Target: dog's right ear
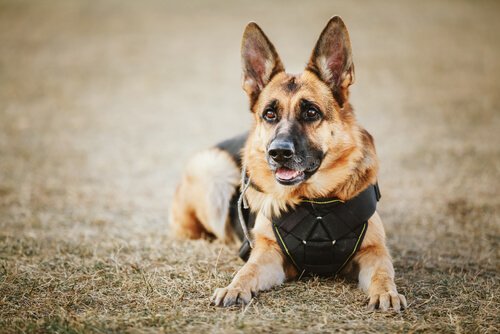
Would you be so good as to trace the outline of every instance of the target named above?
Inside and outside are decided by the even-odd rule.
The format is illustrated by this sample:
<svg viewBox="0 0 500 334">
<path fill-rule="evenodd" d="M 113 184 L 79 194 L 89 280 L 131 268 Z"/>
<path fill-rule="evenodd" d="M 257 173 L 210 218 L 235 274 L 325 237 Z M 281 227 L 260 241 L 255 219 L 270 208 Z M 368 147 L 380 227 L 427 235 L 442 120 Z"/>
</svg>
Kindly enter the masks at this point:
<svg viewBox="0 0 500 334">
<path fill-rule="evenodd" d="M 241 52 L 243 72 L 243 88 L 249 96 L 251 105 L 255 103 L 261 91 L 277 73 L 284 71 L 282 63 L 274 47 L 262 30 L 256 23 L 250 22 L 246 27 L 243 36 L 241 48 Z"/>
</svg>

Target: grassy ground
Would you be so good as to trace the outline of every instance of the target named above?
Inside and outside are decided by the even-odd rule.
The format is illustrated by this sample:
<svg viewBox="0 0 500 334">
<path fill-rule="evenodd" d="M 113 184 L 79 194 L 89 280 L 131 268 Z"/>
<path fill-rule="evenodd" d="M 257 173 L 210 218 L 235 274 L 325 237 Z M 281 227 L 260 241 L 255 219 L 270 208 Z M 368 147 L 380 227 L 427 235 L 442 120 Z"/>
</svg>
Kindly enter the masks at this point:
<svg viewBox="0 0 500 334">
<path fill-rule="evenodd" d="M 465 1 L 373 2 L 240 2 L 206 1 L 181 3 L 160 1 L 132 2 L 0 1 L 0 332 L 148 332 L 304 332 L 354 331 L 359 332 L 498 332 L 500 328 L 499 246 L 500 238 L 500 58 L 498 2 Z M 259 296 L 246 308 L 219 309 L 208 305 L 213 289 L 226 285 L 240 265 L 235 248 L 205 241 L 175 242 L 168 239 L 167 206 L 184 161 L 193 152 L 248 128 L 247 100 L 240 88 L 239 45 L 243 26 L 250 20 L 258 21 L 276 45 L 291 73 L 301 70 L 326 20 L 335 13 L 342 16 L 350 29 L 358 78 L 351 96 L 360 120 L 375 136 L 382 167 L 379 181 L 384 195 L 379 208 L 385 223 L 397 273 L 397 283 L 411 307 L 400 315 L 365 312 L 366 297 L 352 283 L 336 279 L 314 279 L 292 282 Z"/>
</svg>

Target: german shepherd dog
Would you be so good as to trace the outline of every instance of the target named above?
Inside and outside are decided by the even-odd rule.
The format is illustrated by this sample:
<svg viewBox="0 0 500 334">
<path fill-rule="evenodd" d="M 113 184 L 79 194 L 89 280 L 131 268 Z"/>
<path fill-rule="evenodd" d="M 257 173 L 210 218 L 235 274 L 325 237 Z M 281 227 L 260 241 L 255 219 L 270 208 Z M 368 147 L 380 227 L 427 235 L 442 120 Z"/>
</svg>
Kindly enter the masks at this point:
<svg viewBox="0 0 500 334">
<path fill-rule="evenodd" d="M 305 197 L 309 199 L 331 197 L 346 201 L 353 198 L 369 186 L 376 183 L 378 163 L 372 136 L 358 124 L 349 101 L 349 86 L 354 83 L 354 69 L 348 32 L 341 18 L 335 15 L 328 23 L 322 32 L 304 71 L 296 75 L 286 73 L 283 65 L 273 45 L 256 23 L 250 22 L 244 31 L 241 50 L 243 73 L 243 88 L 249 97 L 253 123 L 247 135 L 227 142 L 232 149 L 216 147 L 198 153 L 189 161 L 174 195 L 170 219 L 172 233 L 178 237 L 195 239 L 210 235 L 228 242 L 236 241 L 234 224 L 231 224 L 231 200 L 239 193 L 242 165 L 253 185 L 246 190 L 244 195 L 250 209 L 256 216 L 251 235 L 253 246 L 249 258 L 227 287 L 216 289 L 211 302 L 219 306 L 248 303 L 256 293 L 281 284 L 287 279 L 297 278 L 300 274 L 279 246 L 269 216 L 277 216 L 288 208 L 297 206 Z M 393 310 L 398 312 L 407 306 L 406 298 L 398 292 L 395 284 L 392 260 L 386 245 L 384 227 L 376 211 L 368 220 L 366 232 L 358 249 L 341 273 L 358 275 L 359 287 L 369 295 L 368 309 Z"/>
</svg>

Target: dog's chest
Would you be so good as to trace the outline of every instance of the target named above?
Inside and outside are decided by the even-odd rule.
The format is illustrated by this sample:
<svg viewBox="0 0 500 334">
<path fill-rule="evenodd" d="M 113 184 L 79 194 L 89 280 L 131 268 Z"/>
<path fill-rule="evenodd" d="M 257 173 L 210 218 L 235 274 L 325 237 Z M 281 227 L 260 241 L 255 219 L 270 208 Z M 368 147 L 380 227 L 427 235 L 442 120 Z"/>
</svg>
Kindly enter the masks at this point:
<svg viewBox="0 0 500 334">
<path fill-rule="evenodd" d="M 344 202 L 336 199 L 305 200 L 292 210 L 288 210 L 279 217 L 272 218 L 273 229 L 276 239 L 282 250 L 300 273 L 330 276 L 337 274 L 348 263 L 360 246 L 368 226 L 368 219 L 375 213 L 376 205 L 380 195 L 377 185 L 372 185 L 352 199 Z M 246 261 L 251 251 L 245 239 L 240 252 L 240 256 Z M 252 225 L 254 218 L 248 211 L 245 215 L 248 222 Z"/>
</svg>

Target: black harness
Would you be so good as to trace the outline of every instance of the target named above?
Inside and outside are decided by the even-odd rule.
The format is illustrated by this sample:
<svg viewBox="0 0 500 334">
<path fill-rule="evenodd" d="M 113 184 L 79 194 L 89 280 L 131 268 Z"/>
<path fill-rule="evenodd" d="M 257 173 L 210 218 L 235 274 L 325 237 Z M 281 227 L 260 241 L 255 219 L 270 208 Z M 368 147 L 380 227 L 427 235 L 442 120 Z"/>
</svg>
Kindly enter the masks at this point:
<svg viewBox="0 0 500 334">
<path fill-rule="evenodd" d="M 381 196 L 379 191 L 378 184 L 371 185 L 355 197 L 347 201 L 343 201 L 335 198 L 327 198 L 310 200 L 305 199 L 293 209 L 290 208 L 279 217 L 272 217 L 273 229 L 276 239 L 282 250 L 301 274 L 314 274 L 324 276 L 336 275 L 349 261 L 359 248 L 366 232 L 369 218 L 375 213 L 377 203 Z M 244 239 L 240 251 L 240 256 L 245 262 L 248 258 L 251 250 L 249 240 L 244 238 L 241 227 L 236 229 L 237 233 Z M 243 208 L 243 217 L 248 228 L 252 228 L 255 221 L 255 215 L 248 209 Z M 232 205 L 231 220 L 233 221 L 238 218 L 236 214 L 237 206 Z M 235 228 L 240 224 L 234 223 Z"/>
</svg>

